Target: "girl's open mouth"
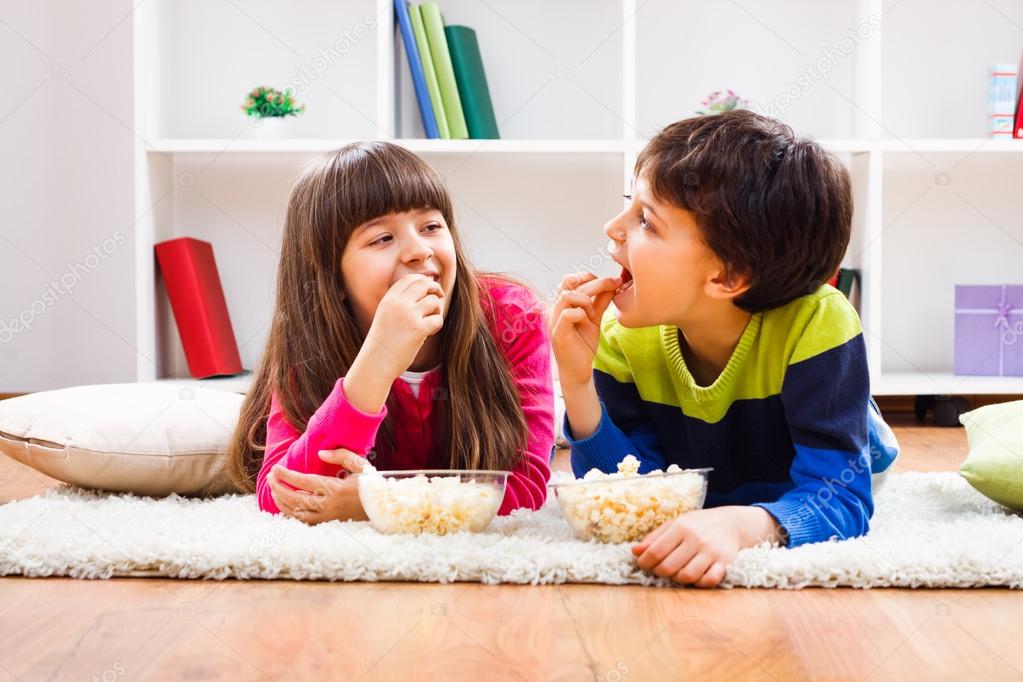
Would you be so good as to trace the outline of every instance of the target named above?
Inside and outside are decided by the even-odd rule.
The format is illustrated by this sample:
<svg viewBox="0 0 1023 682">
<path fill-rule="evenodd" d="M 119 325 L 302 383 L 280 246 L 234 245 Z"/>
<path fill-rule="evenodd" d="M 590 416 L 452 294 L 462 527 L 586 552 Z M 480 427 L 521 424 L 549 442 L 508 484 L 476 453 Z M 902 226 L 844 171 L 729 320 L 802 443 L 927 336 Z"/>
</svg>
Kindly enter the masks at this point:
<svg viewBox="0 0 1023 682">
<path fill-rule="evenodd" d="M 633 285 L 633 278 L 630 271 L 623 266 L 620 276 L 623 280 L 623 284 L 618 289 L 615 293 L 616 295 L 627 291 Z"/>
</svg>

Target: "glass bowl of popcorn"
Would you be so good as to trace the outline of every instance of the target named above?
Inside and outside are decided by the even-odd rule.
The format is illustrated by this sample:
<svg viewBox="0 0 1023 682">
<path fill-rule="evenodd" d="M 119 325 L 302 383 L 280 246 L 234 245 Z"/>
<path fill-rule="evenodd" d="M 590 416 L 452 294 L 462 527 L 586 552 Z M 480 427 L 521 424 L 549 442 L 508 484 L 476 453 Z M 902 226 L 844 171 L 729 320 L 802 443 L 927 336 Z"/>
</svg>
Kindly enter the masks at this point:
<svg viewBox="0 0 1023 682">
<path fill-rule="evenodd" d="M 639 462 L 634 456 L 628 455 L 619 463 L 617 472 L 608 474 L 592 468 L 582 479 L 550 484 L 556 494 L 560 510 L 577 538 L 605 543 L 637 542 L 667 521 L 687 512 L 702 508 L 706 495 L 710 468 L 694 469 L 682 469 L 676 465 L 671 465 L 664 471 L 656 470 L 643 475 L 638 474 Z"/>
<path fill-rule="evenodd" d="M 509 472 L 473 470 L 423 470 L 379 471 L 370 467 L 358 474 L 358 494 L 363 507 L 372 525 L 381 533 L 431 534 L 442 535 L 460 532 L 480 532 L 488 525 L 498 511 L 503 500 Z"/>
</svg>

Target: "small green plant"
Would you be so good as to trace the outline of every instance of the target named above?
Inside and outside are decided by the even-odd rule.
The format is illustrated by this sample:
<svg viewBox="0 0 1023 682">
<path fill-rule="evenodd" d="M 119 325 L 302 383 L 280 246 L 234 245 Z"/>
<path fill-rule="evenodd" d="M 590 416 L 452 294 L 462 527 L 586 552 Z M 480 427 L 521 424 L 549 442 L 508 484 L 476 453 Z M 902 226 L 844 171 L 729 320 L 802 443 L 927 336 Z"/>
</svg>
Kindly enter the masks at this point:
<svg viewBox="0 0 1023 682">
<path fill-rule="evenodd" d="M 725 112 L 737 109 L 746 109 L 751 101 L 738 96 L 733 90 L 729 89 L 723 92 L 721 91 L 716 91 L 707 96 L 701 103 L 707 109 L 695 111 L 699 115 L 707 115 Z"/>
<path fill-rule="evenodd" d="M 271 87 L 260 86 L 253 89 L 249 94 L 245 104 L 241 108 L 248 116 L 258 118 L 267 118 L 295 116 L 304 111 L 304 105 L 296 105 L 293 92 L 289 87 L 282 91 Z"/>
</svg>

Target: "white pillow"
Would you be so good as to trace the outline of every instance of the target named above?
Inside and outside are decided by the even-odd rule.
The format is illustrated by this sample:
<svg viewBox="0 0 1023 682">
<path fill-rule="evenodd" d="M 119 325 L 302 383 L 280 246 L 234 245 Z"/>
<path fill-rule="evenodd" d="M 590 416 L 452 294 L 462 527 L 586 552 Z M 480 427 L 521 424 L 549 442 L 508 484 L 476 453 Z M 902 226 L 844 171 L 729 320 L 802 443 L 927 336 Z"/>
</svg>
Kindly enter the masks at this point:
<svg viewBox="0 0 1023 682">
<path fill-rule="evenodd" d="M 218 390 L 156 382 L 82 386 L 36 393 L 0 401 L 0 452 L 53 478 L 82 487 L 161 497 L 170 493 L 212 495 L 234 491 L 224 468 L 228 444 L 237 422 L 244 395 Z"/>
</svg>

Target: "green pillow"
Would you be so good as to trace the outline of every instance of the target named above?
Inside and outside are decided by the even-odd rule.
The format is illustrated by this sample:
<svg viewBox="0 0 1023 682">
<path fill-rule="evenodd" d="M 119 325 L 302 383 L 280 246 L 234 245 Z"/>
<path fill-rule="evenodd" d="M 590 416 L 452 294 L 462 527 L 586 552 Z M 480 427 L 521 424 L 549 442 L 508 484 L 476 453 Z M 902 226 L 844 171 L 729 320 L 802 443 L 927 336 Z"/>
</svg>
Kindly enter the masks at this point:
<svg viewBox="0 0 1023 682">
<path fill-rule="evenodd" d="M 966 428 L 970 451 L 960 470 L 960 474 L 978 491 L 992 500 L 1016 510 L 1023 510 L 1023 400 L 985 406 L 960 416 L 960 421 Z"/>
</svg>

